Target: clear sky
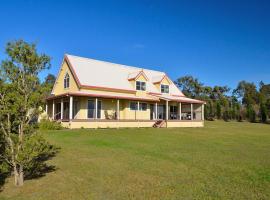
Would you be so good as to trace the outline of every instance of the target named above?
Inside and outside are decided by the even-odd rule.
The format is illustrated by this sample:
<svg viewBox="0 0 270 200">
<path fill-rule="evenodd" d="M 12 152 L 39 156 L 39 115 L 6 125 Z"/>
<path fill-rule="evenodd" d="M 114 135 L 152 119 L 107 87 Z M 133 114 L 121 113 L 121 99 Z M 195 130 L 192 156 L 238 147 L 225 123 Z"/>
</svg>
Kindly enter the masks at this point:
<svg viewBox="0 0 270 200">
<path fill-rule="evenodd" d="M 18 1 L 7 0 L 0 3 L 0 59 L 4 58 L 4 47 L 8 41 L 16 39 L 23 39 L 29 42 L 37 42 L 39 51 L 46 53 L 52 57 L 52 68 L 41 75 L 41 79 L 50 72 L 56 75 L 64 54 L 67 53 L 106 61 L 164 71 L 174 80 L 178 77 L 189 74 L 199 78 L 203 82 L 208 85 L 227 85 L 233 89 L 241 79 L 258 83 L 261 79 L 266 83 L 270 83 L 270 1 L 248 0 L 237 1 L 233 0 L 215 0 L 211 1 L 203 0 L 171 1 L 167 0 L 159 1 L 155 0 L 151 1 L 130 0 L 120 1 L 92 1 L 72 0 L 36 1 L 32 0 Z"/>
</svg>

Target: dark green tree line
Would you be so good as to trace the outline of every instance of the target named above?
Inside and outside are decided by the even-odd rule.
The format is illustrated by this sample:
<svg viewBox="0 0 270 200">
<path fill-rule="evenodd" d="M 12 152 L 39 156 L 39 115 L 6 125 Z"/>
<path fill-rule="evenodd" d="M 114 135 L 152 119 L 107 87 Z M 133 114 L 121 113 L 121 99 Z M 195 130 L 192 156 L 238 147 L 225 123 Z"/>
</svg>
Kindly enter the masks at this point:
<svg viewBox="0 0 270 200">
<path fill-rule="evenodd" d="M 264 84 L 262 81 L 259 85 L 259 89 L 254 83 L 244 81 L 240 81 L 235 89 L 233 90 L 226 86 L 215 86 L 213 87 L 205 85 L 196 78 L 189 76 L 179 77 L 175 82 L 176 84 L 182 91 L 187 97 L 200 99 L 206 101 L 205 110 L 205 119 L 209 120 L 220 119 L 224 119 L 225 121 L 234 120 L 240 121 L 245 120 L 252 122 L 259 121 L 265 123 L 270 117 L 270 84 Z"/>
</svg>

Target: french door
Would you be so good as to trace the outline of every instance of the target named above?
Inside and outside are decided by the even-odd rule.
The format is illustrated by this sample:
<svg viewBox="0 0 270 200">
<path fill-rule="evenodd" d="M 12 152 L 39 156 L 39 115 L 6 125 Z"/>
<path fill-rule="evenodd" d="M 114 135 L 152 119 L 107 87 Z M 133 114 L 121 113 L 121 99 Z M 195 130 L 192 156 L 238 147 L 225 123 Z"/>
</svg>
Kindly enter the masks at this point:
<svg viewBox="0 0 270 200">
<path fill-rule="evenodd" d="M 101 117 L 101 101 L 98 101 L 97 104 L 97 110 L 96 112 L 95 109 L 95 100 L 88 100 L 88 118 L 92 119 L 95 118 L 95 113 L 97 112 L 97 118 L 100 119 Z"/>
</svg>

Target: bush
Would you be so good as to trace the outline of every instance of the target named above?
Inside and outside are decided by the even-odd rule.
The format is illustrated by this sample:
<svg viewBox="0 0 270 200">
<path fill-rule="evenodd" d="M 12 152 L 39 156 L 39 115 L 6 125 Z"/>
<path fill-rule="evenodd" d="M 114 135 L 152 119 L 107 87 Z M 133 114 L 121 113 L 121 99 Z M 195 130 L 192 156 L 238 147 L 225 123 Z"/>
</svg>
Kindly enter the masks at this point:
<svg viewBox="0 0 270 200">
<path fill-rule="evenodd" d="M 39 129 L 44 130 L 59 130 L 63 129 L 63 128 L 60 122 L 51 121 L 46 119 L 42 119 L 39 123 Z"/>
<path fill-rule="evenodd" d="M 27 178 L 33 178 L 43 176 L 44 173 L 51 171 L 53 171 L 55 167 L 47 165 L 46 161 L 55 156 L 56 154 L 59 150 L 59 148 L 55 146 L 50 144 L 39 134 L 35 134 L 30 136 L 25 137 L 23 148 L 25 150 L 19 154 L 18 153 L 18 158 L 19 162 L 23 164 L 25 172 L 24 175 Z"/>
</svg>

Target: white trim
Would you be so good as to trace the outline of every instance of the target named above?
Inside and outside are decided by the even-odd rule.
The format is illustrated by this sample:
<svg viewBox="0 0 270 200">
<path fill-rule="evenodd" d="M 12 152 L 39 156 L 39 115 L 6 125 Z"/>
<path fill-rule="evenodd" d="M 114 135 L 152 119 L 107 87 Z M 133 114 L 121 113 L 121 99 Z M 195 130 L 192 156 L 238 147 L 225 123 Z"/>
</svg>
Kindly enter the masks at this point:
<svg viewBox="0 0 270 200">
<path fill-rule="evenodd" d="M 69 119 L 73 119 L 73 96 L 70 96 L 69 105 Z"/>
<path fill-rule="evenodd" d="M 138 91 L 145 91 L 147 90 L 147 82 L 145 81 L 137 81 L 136 79 L 135 84 L 135 90 Z M 145 90 L 143 90 L 139 89 L 139 90 L 137 88 L 137 82 L 144 83 L 145 83 Z M 140 83 L 140 87 L 141 89 L 141 84 Z"/>
<path fill-rule="evenodd" d="M 163 94 L 169 94 L 170 92 L 170 85 L 164 84 L 160 84 L 160 92 Z M 161 86 L 162 87 L 163 86 L 168 86 L 168 93 L 166 92 L 162 92 Z"/>
<path fill-rule="evenodd" d="M 63 98 L 61 98 L 61 110 L 60 115 L 61 113 L 60 119 L 63 120 L 64 104 Z"/>
<path fill-rule="evenodd" d="M 66 70 L 64 77 L 63 83 L 64 85 L 64 89 L 66 90 L 70 88 L 70 76 L 68 72 L 68 70 Z M 68 87 L 65 87 L 65 83 L 66 77 L 68 74 Z"/>
</svg>

